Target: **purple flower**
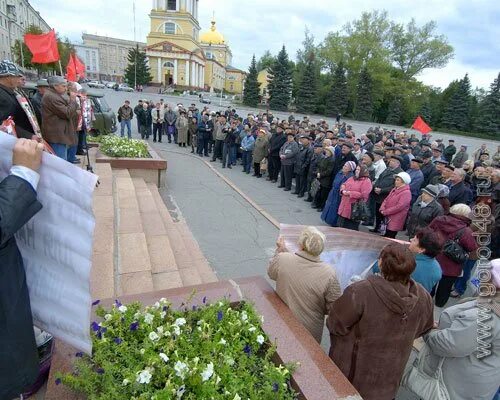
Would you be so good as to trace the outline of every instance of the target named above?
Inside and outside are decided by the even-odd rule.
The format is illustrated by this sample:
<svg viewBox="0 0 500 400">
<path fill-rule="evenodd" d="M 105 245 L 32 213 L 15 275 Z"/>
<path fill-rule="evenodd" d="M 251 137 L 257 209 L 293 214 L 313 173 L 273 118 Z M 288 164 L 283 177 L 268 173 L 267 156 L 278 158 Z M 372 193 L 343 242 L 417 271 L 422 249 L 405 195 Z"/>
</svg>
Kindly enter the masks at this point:
<svg viewBox="0 0 500 400">
<path fill-rule="evenodd" d="M 120 344 L 122 343 L 122 339 L 118 337 L 114 339 L 114 342 L 119 345 Z"/>
<path fill-rule="evenodd" d="M 205 304 L 206 304 L 207 300 L 207 298 L 205 295 L 202 300 L 202 303 Z"/>
<path fill-rule="evenodd" d="M 192 311 L 196 311 L 197 310 L 197 306 L 195 305 L 192 306 Z"/>
<path fill-rule="evenodd" d="M 103 368 L 99 368 L 96 370 L 97 374 L 101 374 L 100 375 L 104 374 L 104 372 L 105 372 Z"/>
<path fill-rule="evenodd" d="M 273 392 L 278 392 L 279 388 L 279 387 L 278 383 L 274 382 L 276 383 L 273 383 L 272 388 Z"/>
<path fill-rule="evenodd" d="M 55 379 L 55 383 L 56 385 L 60 385 L 61 384 L 61 380 L 62 379 L 59 378 Z"/>
<path fill-rule="evenodd" d="M 94 332 L 100 331 L 99 330 L 100 328 L 97 322 L 93 321 L 95 322 L 92 322 L 91 327 Z"/>
<path fill-rule="evenodd" d="M 78 352 L 75 354 L 75 358 L 76 357 L 80 358 L 83 357 L 83 352 Z"/>
<path fill-rule="evenodd" d="M 223 313 L 222 311 L 218 311 L 217 316 L 217 320 L 220 322 L 223 318 Z"/>
<path fill-rule="evenodd" d="M 246 344 L 243 350 L 246 355 L 247 353 L 248 357 L 251 353 L 251 347 L 247 344 Z"/>
<path fill-rule="evenodd" d="M 122 306 L 122 303 L 117 299 L 115 299 L 115 304 L 117 308 Z"/>
<path fill-rule="evenodd" d="M 99 304 L 100 302 L 99 298 L 98 300 L 95 300 L 92 304 L 92 306 L 95 306 Z"/>
<path fill-rule="evenodd" d="M 138 329 L 139 323 L 140 322 L 132 322 L 134 323 L 130 324 L 130 328 L 128 328 L 132 331 L 136 331 Z"/>
<path fill-rule="evenodd" d="M 100 332 L 103 333 L 107 332 L 107 328 L 105 327 L 101 327 Z"/>
<path fill-rule="evenodd" d="M 99 330 L 96 334 L 96 335 L 98 339 L 102 339 L 102 332 L 100 331 Z"/>
</svg>

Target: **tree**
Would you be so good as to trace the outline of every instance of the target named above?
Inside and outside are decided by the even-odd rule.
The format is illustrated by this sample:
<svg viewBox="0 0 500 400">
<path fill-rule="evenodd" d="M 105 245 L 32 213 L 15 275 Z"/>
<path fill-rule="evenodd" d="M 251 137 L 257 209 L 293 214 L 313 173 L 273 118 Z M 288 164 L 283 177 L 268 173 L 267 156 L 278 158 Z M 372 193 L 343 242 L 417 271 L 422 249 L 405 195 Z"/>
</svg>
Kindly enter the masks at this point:
<svg viewBox="0 0 500 400">
<path fill-rule="evenodd" d="M 271 67 L 274 63 L 276 59 L 277 58 L 273 56 L 269 50 L 266 50 L 259 60 L 258 61 L 256 67 L 258 72 Z"/>
<path fill-rule="evenodd" d="M 405 80 L 407 80 L 417 75 L 427 68 L 440 68 L 446 66 L 449 60 L 453 58 L 453 47 L 449 45 L 445 36 L 433 34 L 438 25 L 432 20 L 419 28 L 413 18 L 405 27 L 403 24 L 394 24 L 392 28 L 391 45 L 391 60 L 401 72 Z"/>
<path fill-rule="evenodd" d="M 402 100 L 400 96 L 396 96 L 392 101 L 390 104 L 386 121 L 387 124 L 396 125 L 400 125 L 401 123 L 403 112 L 403 107 Z"/>
<path fill-rule="evenodd" d="M 428 125 L 432 123 L 432 108 L 430 103 L 427 99 L 422 105 L 418 113 L 425 121 Z"/>
<path fill-rule="evenodd" d="M 243 103 L 248 106 L 252 107 L 256 107 L 259 102 L 260 89 L 260 85 L 258 81 L 258 73 L 256 65 L 256 59 L 254 54 L 249 69 L 249 73 L 246 78 L 244 90 L 243 95 Z"/>
<path fill-rule="evenodd" d="M 302 74 L 301 81 L 298 91 L 296 100 L 297 110 L 302 113 L 312 113 L 316 111 L 317 94 L 316 89 L 317 85 L 316 62 L 314 52 L 310 51 Z"/>
<path fill-rule="evenodd" d="M 125 80 L 131 87 L 135 87 L 137 85 L 145 85 L 149 83 L 153 78 L 150 73 L 150 68 L 147 62 L 146 53 L 139 50 L 138 44 L 135 49 L 130 49 L 128 53 L 128 64 L 125 70 Z"/>
<path fill-rule="evenodd" d="M 292 76 L 289 59 L 284 45 L 279 53 L 275 62 L 270 69 L 270 73 L 268 89 L 270 98 L 269 103 L 270 108 L 281 111 L 286 111 L 290 102 L 292 87 Z"/>
<path fill-rule="evenodd" d="M 470 127 L 471 95 L 471 87 L 467 73 L 464 78 L 459 81 L 457 89 L 451 97 L 449 102 L 446 107 L 443 115 L 441 123 L 443 127 L 460 131 L 465 131 Z"/>
<path fill-rule="evenodd" d="M 339 113 L 345 115 L 347 111 L 348 103 L 348 89 L 347 82 L 346 73 L 343 62 L 340 62 L 336 67 L 334 71 L 333 76 L 332 83 L 329 91 L 329 95 L 327 99 L 327 115 L 336 115 Z"/>
<path fill-rule="evenodd" d="M 317 49 L 314 43 L 314 37 L 306 26 L 305 31 L 305 35 L 304 39 L 302 43 L 303 47 L 297 51 L 296 58 L 296 62 L 292 70 L 292 96 L 297 99 L 298 93 L 300 88 L 305 70 L 310 54 L 313 54 L 315 59 L 314 63 L 315 67 L 314 76 L 315 82 L 319 82 L 320 68 L 319 57 L 317 57 Z"/>
<path fill-rule="evenodd" d="M 357 93 L 356 102 L 354 110 L 354 115 L 357 120 L 367 121 L 371 120 L 373 111 L 372 88 L 372 79 L 366 67 L 361 70 L 357 87 Z"/>
<path fill-rule="evenodd" d="M 500 72 L 497 77 L 490 86 L 490 90 L 480 105 L 481 124 L 479 128 L 481 130 L 492 135 L 500 135 Z"/>
</svg>

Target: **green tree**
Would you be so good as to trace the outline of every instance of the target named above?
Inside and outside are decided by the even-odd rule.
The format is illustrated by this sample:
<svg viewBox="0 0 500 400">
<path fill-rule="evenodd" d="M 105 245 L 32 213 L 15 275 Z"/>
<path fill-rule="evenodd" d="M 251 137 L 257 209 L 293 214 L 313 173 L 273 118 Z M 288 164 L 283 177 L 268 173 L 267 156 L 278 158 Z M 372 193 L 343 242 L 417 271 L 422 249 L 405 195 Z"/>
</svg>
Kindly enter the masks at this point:
<svg viewBox="0 0 500 400">
<path fill-rule="evenodd" d="M 258 81 L 258 73 L 256 65 L 256 59 L 254 54 L 249 69 L 249 73 L 246 78 L 244 90 L 243 95 L 243 103 L 248 106 L 252 107 L 256 107 L 259 103 L 260 89 L 260 85 Z"/>
<path fill-rule="evenodd" d="M 400 125 L 402 120 L 403 112 L 403 102 L 401 97 L 397 96 L 392 100 L 392 101 L 389 106 L 387 118 L 385 122 L 388 124 L 395 125 Z"/>
<path fill-rule="evenodd" d="M 292 80 L 293 84 L 292 89 L 292 97 L 297 98 L 300 86 L 301 86 L 303 76 L 308 63 L 308 58 L 310 54 L 314 54 L 314 66 L 315 64 L 314 76 L 315 82 L 318 82 L 321 70 L 320 59 L 318 56 L 318 50 L 314 43 L 315 39 L 306 26 L 304 39 L 302 43 L 302 48 L 297 51 L 296 58 L 296 62 L 292 71 Z"/>
<path fill-rule="evenodd" d="M 135 87 L 135 85 L 145 85 L 149 83 L 153 78 L 150 73 L 150 68 L 147 62 L 146 53 L 139 50 L 138 44 L 135 49 L 130 49 L 128 53 L 128 64 L 125 70 L 125 80 L 131 87 Z"/>
<path fill-rule="evenodd" d="M 443 127 L 460 131 L 464 131 L 469 128 L 471 107 L 471 88 L 468 74 L 466 74 L 464 78 L 458 82 L 458 87 L 451 97 L 444 111 L 441 123 Z"/>
<path fill-rule="evenodd" d="M 284 44 L 277 57 L 276 61 L 270 69 L 270 73 L 268 89 L 270 98 L 269 101 L 269 105 L 271 109 L 282 111 L 286 111 L 290 102 L 292 87 L 292 72 L 290 63 Z"/>
<path fill-rule="evenodd" d="M 300 85 L 298 90 L 296 102 L 297 110 L 302 113 L 312 113 L 316 111 L 317 95 L 316 89 L 317 85 L 316 62 L 314 52 L 311 51 L 308 56 L 302 75 Z"/>
<path fill-rule="evenodd" d="M 332 81 L 331 85 L 329 89 L 329 94 L 327 100 L 327 115 L 331 115 L 335 116 L 339 113 L 343 115 L 347 114 L 348 100 L 348 89 L 347 82 L 346 73 L 343 62 L 340 62 L 336 67 L 333 74 Z"/>
<path fill-rule="evenodd" d="M 499 136 L 500 134 L 500 73 L 490 86 L 489 92 L 480 104 L 480 111 L 481 119 L 479 129 L 489 134 Z"/>
<path fill-rule="evenodd" d="M 424 120 L 427 124 L 431 124 L 432 122 L 432 109 L 429 99 L 422 104 L 422 105 L 418 113 Z"/>
<path fill-rule="evenodd" d="M 277 58 L 273 56 L 269 50 L 266 50 L 262 56 L 261 56 L 256 65 L 257 71 L 259 72 L 265 69 L 272 67 L 276 59 Z"/>
<path fill-rule="evenodd" d="M 425 69 L 430 68 L 440 68 L 446 66 L 449 60 L 453 58 L 453 47 L 449 45 L 444 35 L 438 35 L 434 33 L 437 28 L 437 24 L 433 21 L 428 22 L 419 28 L 413 18 L 405 27 L 403 24 L 393 24 L 392 28 L 391 43 L 391 60 L 401 72 L 403 77 L 407 80 L 417 75 Z"/>
<path fill-rule="evenodd" d="M 373 108 L 372 89 L 372 79 L 366 67 L 361 70 L 359 77 L 359 81 L 357 87 L 357 92 L 356 101 L 354 109 L 354 115 L 356 119 L 364 121 L 368 121 L 372 119 Z"/>
</svg>

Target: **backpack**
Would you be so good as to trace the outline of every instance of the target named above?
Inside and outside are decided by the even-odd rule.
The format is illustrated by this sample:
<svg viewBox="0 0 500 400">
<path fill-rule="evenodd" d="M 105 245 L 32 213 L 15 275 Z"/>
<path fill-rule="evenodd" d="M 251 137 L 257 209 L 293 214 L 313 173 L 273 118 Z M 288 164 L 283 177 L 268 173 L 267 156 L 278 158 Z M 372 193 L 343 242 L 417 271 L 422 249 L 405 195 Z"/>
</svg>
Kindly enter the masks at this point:
<svg viewBox="0 0 500 400">
<path fill-rule="evenodd" d="M 448 239 L 445 243 L 443 247 L 443 254 L 456 263 L 461 264 L 465 263 L 469 257 L 469 253 L 459 244 L 459 242 L 466 228 L 462 228 L 457 234 L 454 239 Z"/>
</svg>

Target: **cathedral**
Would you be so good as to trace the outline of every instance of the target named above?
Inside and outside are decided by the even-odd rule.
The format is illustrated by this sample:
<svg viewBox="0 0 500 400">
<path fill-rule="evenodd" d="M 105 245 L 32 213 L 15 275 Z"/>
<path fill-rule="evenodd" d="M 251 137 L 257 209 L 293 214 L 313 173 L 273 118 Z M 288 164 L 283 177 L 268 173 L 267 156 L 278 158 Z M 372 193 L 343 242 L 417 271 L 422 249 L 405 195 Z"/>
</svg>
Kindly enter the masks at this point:
<svg viewBox="0 0 500 400">
<path fill-rule="evenodd" d="M 211 28 L 206 32 L 200 33 L 201 28 L 198 21 L 198 12 L 199 0 L 153 0 L 153 8 L 150 13 L 151 27 L 147 40 L 146 52 L 153 77 L 152 84 L 174 87 L 179 90 L 203 90 L 214 92 L 224 91 L 235 94 L 242 94 L 247 73 L 231 66 L 232 54 L 230 48 L 223 35 L 217 30 L 215 18 L 211 21 Z"/>
</svg>

